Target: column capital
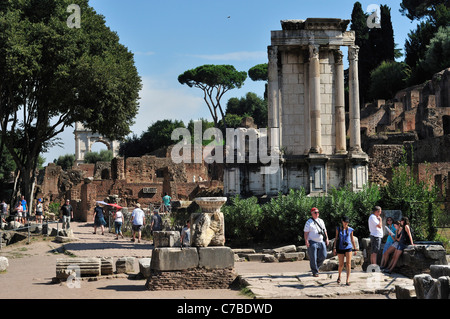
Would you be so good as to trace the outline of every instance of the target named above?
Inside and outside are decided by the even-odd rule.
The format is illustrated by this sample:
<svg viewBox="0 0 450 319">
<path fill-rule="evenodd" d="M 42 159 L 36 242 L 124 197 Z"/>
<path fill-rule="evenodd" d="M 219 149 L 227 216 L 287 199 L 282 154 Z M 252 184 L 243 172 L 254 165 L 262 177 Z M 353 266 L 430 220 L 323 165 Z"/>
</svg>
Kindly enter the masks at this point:
<svg viewBox="0 0 450 319">
<path fill-rule="evenodd" d="M 344 56 L 342 51 L 340 50 L 334 50 L 333 52 L 334 54 L 335 64 L 343 64 L 343 58 Z"/>
<path fill-rule="evenodd" d="M 359 46 L 355 45 L 351 46 L 349 46 L 348 55 L 348 60 L 351 61 L 358 61 L 359 49 L 360 49 Z"/>
<path fill-rule="evenodd" d="M 309 58 L 311 59 L 315 58 L 319 59 L 319 51 L 320 45 L 316 44 L 310 44 L 308 45 L 309 51 Z"/>
</svg>

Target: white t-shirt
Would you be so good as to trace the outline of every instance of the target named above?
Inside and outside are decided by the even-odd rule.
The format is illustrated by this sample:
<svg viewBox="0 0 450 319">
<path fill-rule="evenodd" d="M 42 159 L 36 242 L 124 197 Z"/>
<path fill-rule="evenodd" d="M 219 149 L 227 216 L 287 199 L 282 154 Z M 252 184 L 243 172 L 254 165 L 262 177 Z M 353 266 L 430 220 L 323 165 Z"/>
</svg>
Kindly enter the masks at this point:
<svg viewBox="0 0 450 319">
<path fill-rule="evenodd" d="M 123 218 L 122 211 L 120 210 L 116 212 L 115 217 L 115 222 L 123 222 L 122 216 Z"/>
<path fill-rule="evenodd" d="M 379 222 L 377 218 L 374 214 L 371 214 L 368 221 L 370 234 L 371 236 L 383 238 L 383 230 L 382 228 L 378 228 L 377 226 L 379 223 Z"/>
<path fill-rule="evenodd" d="M 133 221 L 133 225 L 143 225 L 144 213 L 140 208 L 135 208 L 132 213 Z"/>
<path fill-rule="evenodd" d="M 321 231 L 320 229 L 311 217 L 306 223 L 304 228 L 304 232 L 309 232 L 308 239 L 316 242 L 322 242 L 323 240 L 323 236 L 318 233 Z M 317 217 L 316 221 L 325 232 L 326 230 L 325 225 L 323 220 Z"/>
</svg>

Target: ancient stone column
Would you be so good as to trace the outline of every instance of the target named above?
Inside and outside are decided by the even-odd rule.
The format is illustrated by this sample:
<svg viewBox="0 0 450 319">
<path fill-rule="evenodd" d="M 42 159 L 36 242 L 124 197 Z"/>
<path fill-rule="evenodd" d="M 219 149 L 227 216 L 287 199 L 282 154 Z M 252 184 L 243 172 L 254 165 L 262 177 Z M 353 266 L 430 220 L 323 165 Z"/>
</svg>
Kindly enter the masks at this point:
<svg viewBox="0 0 450 319">
<path fill-rule="evenodd" d="M 309 72 L 309 81 L 310 103 L 311 132 L 311 146 L 310 153 L 321 153 L 322 149 L 321 140 L 321 117 L 320 82 L 320 70 L 319 49 L 319 45 L 313 44 L 309 46 L 310 55 Z"/>
<path fill-rule="evenodd" d="M 343 54 L 340 50 L 334 51 L 335 59 L 335 89 L 336 93 L 335 108 L 336 137 L 336 154 L 346 154 L 346 139 L 345 116 L 345 112 L 344 77 Z"/>
<path fill-rule="evenodd" d="M 275 141 L 276 145 L 269 144 L 270 146 L 279 151 L 280 145 L 280 117 L 279 119 L 280 109 L 279 111 L 280 105 L 279 101 L 280 99 L 279 83 L 278 68 L 278 46 L 268 46 L 268 55 L 269 59 L 268 68 L 268 86 L 269 114 L 269 128 L 274 128 L 268 131 L 270 135 L 269 142 Z"/>
<path fill-rule="evenodd" d="M 361 146 L 360 125 L 360 108 L 359 91 L 358 68 L 358 58 L 359 46 L 349 46 L 348 54 L 349 64 L 349 98 L 350 136 L 350 153 L 358 153 L 362 152 Z"/>
</svg>

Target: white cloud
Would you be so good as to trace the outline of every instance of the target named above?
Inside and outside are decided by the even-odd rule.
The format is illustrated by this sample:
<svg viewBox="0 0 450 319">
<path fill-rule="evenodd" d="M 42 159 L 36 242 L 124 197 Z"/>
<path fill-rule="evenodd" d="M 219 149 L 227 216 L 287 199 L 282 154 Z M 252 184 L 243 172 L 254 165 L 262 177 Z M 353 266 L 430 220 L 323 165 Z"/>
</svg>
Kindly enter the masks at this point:
<svg viewBox="0 0 450 319">
<path fill-rule="evenodd" d="M 190 55 L 190 56 L 203 59 L 218 61 L 216 60 L 231 61 L 257 60 L 266 59 L 267 59 L 267 52 L 263 51 L 243 51 L 239 52 L 235 52 L 219 54 L 203 55 L 204 54 L 198 55 Z"/>
</svg>

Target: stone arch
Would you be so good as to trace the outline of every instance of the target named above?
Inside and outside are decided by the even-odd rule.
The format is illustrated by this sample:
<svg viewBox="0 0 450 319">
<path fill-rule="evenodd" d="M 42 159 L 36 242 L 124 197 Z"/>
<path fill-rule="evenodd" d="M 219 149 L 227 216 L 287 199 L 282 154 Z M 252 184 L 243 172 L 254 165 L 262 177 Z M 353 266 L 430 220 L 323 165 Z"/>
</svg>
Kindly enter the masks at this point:
<svg viewBox="0 0 450 319">
<path fill-rule="evenodd" d="M 74 133 L 75 137 L 75 165 L 78 165 L 84 163 L 84 158 L 87 153 L 91 151 L 93 145 L 98 142 L 105 144 L 109 150 L 113 151 L 113 156 L 116 157 L 119 152 L 120 143 L 117 141 L 108 139 L 104 137 L 97 133 L 94 133 L 90 130 L 85 128 L 81 123 L 77 122 L 75 125 L 75 129 Z"/>
</svg>

